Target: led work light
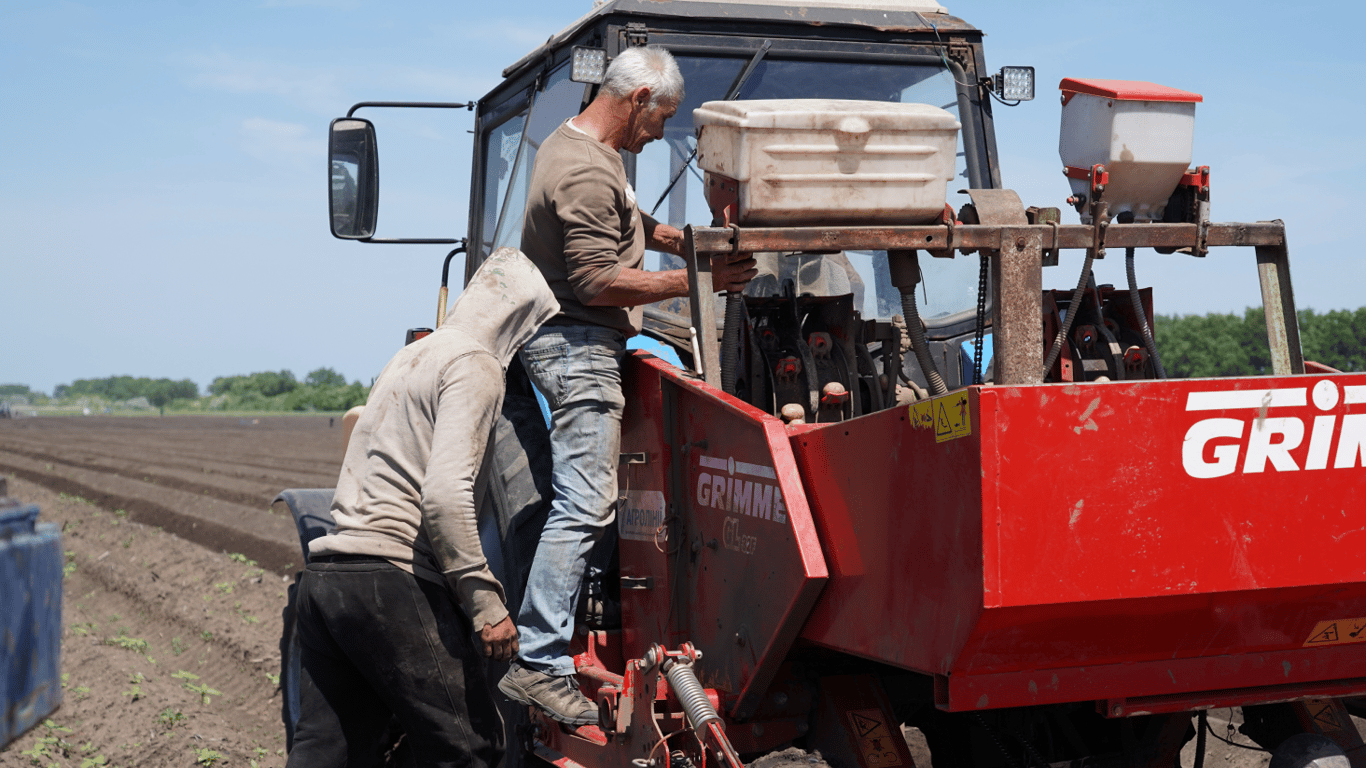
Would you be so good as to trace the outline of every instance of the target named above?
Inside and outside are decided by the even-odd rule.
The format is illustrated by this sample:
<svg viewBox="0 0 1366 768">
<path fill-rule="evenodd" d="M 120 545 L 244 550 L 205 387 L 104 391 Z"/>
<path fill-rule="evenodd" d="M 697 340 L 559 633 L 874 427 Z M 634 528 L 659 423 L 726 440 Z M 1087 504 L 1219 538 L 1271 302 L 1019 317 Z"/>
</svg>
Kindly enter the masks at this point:
<svg viewBox="0 0 1366 768">
<path fill-rule="evenodd" d="M 994 89 L 997 95 L 1004 100 L 1011 101 L 1025 101 L 1034 99 L 1035 87 L 1035 71 L 1033 67 L 1006 66 L 999 71 L 993 81 Z"/>
<path fill-rule="evenodd" d="M 607 64 L 607 55 L 604 49 L 575 46 L 572 51 L 571 81 L 575 82 L 593 84 L 602 84 Z"/>
</svg>

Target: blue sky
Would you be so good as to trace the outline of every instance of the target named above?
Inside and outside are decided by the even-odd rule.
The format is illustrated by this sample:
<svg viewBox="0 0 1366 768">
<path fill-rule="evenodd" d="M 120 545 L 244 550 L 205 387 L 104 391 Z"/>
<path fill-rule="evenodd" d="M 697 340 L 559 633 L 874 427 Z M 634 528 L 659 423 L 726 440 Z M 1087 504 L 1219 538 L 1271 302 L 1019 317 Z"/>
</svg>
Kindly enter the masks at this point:
<svg viewBox="0 0 1366 768">
<path fill-rule="evenodd" d="M 591 0 L 380 4 L 366 0 L 248 0 L 241 2 L 0 2 L 0 158 L 0 224 L 5 232 L 0 258 L 0 383 L 21 383 L 49 393 L 56 384 L 114 375 L 191 378 L 204 387 L 217 376 L 290 368 L 298 377 L 324 365 L 367 384 L 402 342 L 405 328 L 433 324 L 443 247 L 365 245 L 332 239 L 326 225 L 325 136 L 329 121 L 360 100 L 477 100 L 497 82 L 502 69 L 591 8 Z M 1061 205 L 1068 193 L 1057 154 L 1058 82 L 1068 76 L 1147 80 L 1200 93 L 1193 163 L 1212 166 L 1215 221 L 1286 220 L 1298 306 L 1322 311 L 1360 307 L 1366 268 L 1353 226 L 1366 208 L 1362 162 L 1366 58 L 1359 37 L 1366 15 L 1357 3 L 1184 2 L 1036 4 L 995 1 L 947 3 L 948 10 L 987 31 L 987 65 L 1033 65 L 1038 69 L 1039 99 L 996 114 L 1004 181 L 1028 204 Z M 462 236 L 466 233 L 471 114 L 452 112 L 378 119 L 384 168 L 381 236 Z M 1139 256 L 1140 281 L 1154 286 L 1159 313 L 1237 312 L 1261 304 L 1251 250 L 1213 254 L 1202 262 L 1185 256 Z M 1045 271 L 1045 286 L 1071 288 L 1079 261 Z M 1100 282 L 1124 283 L 1122 254 L 1098 267 Z"/>
</svg>

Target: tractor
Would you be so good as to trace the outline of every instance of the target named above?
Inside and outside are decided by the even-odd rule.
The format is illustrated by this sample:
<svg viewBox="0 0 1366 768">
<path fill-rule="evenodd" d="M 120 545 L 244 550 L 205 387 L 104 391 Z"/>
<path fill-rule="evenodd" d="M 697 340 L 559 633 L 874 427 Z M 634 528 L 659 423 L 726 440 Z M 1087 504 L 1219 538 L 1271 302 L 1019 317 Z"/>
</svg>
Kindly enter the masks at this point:
<svg viewBox="0 0 1366 768">
<path fill-rule="evenodd" d="M 361 103 L 331 125 L 330 166 L 333 235 L 374 243 L 378 211 L 378 142 L 360 108 L 469 108 L 475 116 L 469 230 L 443 265 L 438 321 L 444 311 L 451 257 L 466 253 L 466 276 L 496 247 L 518 245 L 527 183 L 540 141 L 592 99 L 605 63 L 630 45 L 661 45 L 676 56 L 688 93 L 662 140 L 623 158 L 642 209 L 686 231 L 685 257 L 648 253 L 647 268 L 688 268 L 691 296 L 646 307 L 645 334 L 655 346 L 628 355 L 616 527 L 595 551 L 580 605 L 575 655 L 582 691 L 600 707 L 598 724 L 569 729 L 536 712 L 508 711 L 512 757 L 570 768 L 695 768 L 824 763 L 843 768 L 910 768 L 927 753 L 935 767 L 1171 766 L 1193 738 L 1202 764 L 1210 708 L 1239 709 L 1243 742 L 1292 765 L 1366 765 L 1366 751 L 1351 718 L 1366 687 L 1366 531 L 1366 375 L 1340 372 L 1302 359 L 1283 223 L 1215 223 L 1210 218 L 1210 168 L 1191 164 L 1189 136 L 1200 95 L 1140 81 L 1063 80 L 1062 159 L 1081 224 L 1063 224 L 1060 207 L 1026 206 L 1001 180 L 992 107 L 1034 97 L 1031 68 L 987 69 L 981 32 L 931 0 L 817 0 L 799 7 L 762 0 L 607 0 L 503 72 L 503 82 L 476 103 Z M 1157 297 L 1136 283 L 1137 251 L 1215 258 L 1228 245 L 1255 248 L 1273 367 L 1268 376 L 1192 380 L 1167 378 L 1151 329 Z M 493 490 L 483 516 L 484 545 L 516 607 L 550 497 L 546 424 L 525 374 L 514 364 L 495 445 Z M 710 255 L 760 253 L 761 275 L 740 295 L 710 293 Z M 924 138 L 886 139 L 877 132 L 891 113 L 915 112 L 949 135 L 928 173 Z M 304 543 L 328 528 L 329 490 L 283 492 Z M 1060 289 L 1044 289 L 1043 274 L 1065 248 L 1086 254 L 1081 276 Z M 1097 285 L 1090 267 L 1108 253 L 1127 258 L 1128 286 Z M 296 715 L 297 653 L 285 626 L 285 722 Z M 923 189 L 965 192 L 958 209 Z M 770 135 L 801 122 L 818 135 Z"/>
</svg>

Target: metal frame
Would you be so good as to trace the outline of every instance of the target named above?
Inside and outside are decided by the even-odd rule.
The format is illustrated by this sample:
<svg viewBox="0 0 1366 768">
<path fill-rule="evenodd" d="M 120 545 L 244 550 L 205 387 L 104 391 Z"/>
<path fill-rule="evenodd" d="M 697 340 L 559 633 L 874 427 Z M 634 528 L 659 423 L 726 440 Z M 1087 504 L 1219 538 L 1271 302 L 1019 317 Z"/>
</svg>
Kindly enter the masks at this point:
<svg viewBox="0 0 1366 768">
<path fill-rule="evenodd" d="M 1048 249 L 1089 249 L 1095 246 L 1096 227 L 1084 225 L 939 225 L 898 227 L 686 228 L 684 246 L 689 275 L 691 321 L 697 332 L 705 382 L 720 387 L 720 344 L 714 333 L 701 332 L 712 325 L 704 320 L 715 316 L 715 294 L 699 287 L 711 285 L 711 256 L 724 253 L 918 249 L 938 251 L 973 249 L 985 252 L 993 263 L 995 385 L 1039 384 L 1043 374 L 1043 348 L 1040 328 L 1042 255 Z M 1184 224 L 1113 224 L 1103 235 L 1106 248 L 1142 247 L 1191 248 L 1225 246 L 1255 246 L 1274 375 L 1302 374 L 1304 370 L 1283 221 L 1252 223 Z"/>
</svg>

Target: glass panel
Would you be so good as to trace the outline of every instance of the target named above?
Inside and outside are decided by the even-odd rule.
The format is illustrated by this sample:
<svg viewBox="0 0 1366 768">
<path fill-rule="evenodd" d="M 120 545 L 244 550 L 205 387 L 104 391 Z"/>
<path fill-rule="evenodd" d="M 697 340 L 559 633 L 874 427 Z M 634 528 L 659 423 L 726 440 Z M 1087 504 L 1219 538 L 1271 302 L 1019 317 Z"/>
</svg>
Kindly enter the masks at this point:
<svg viewBox="0 0 1366 768">
<path fill-rule="evenodd" d="M 950 72 L 938 64 L 869 63 L 767 59 L 761 62 L 737 97 L 742 99 L 831 98 L 930 104 L 944 109 L 960 120 L 956 85 Z M 664 140 L 647 145 L 637 159 L 636 184 L 643 210 L 674 226 L 710 224 L 711 217 L 703 193 L 702 177 L 694 162 L 684 171 L 666 199 L 659 199 L 696 144 L 690 113 L 704 102 L 723 98 L 748 59 L 678 56 L 686 87 L 686 96 L 677 116 L 666 125 Z M 760 271 L 769 278 L 752 283 L 750 293 L 768 293 L 770 288 L 777 290 L 783 279 L 792 278 L 799 291 L 822 294 L 855 293 L 856 307 L 868 318 L 900 314 L 900 297 L 888 278 L 885 252 L 850 253 L 822 265 L 814 258 L 795 259 L 770 257 Z M 934 259 L 923 255 L 920 261 L 924 278 L 919 306 L 923 317 L 929 320 L 976 308 L 977 259 Z M 681 267 L 681 261 L 665 254 L 649 253 L 645 262 L 648 270 Z M 960 133 L 955 176 L 967 186 L 966 162 Z M 669 302 L 667 309 L 686 313 L 686 302 Z"/>
<path fill-rule="evenodd" d="M 512 173 L 505 204 L 498 218 L 497 230 L 492 243 L 494 248 L 505 246 L 520 246 L 523 213 L 525 209 L 527 189 L 536 152 L 543 141 L 565 120 L 577 114 L 582 106 L 587 86 L 570 81 L 570 67 L 566 62 L 551 74 L 543 91 L 535 95 Z"/>
<path fill-rule="evenodd" d="M 526 122 L 526 114 L 522 113 L 511 118 L 487 133 L 484 154 L 484 180 L 482 220 L 480 230 L 482 251 L 485 256 L 492 252 L 499 211 L 503 206 L 512 176 L 512 172 Z"/>
<path fill-rule="evenodd" d="M 330 160 L 333 231 L 347 235 L 354 235 L 356 228 L 358 204 L 356 179 L 359 171 L 359 161 L 351 156 L 335 156 Z"/>
</svg>

